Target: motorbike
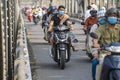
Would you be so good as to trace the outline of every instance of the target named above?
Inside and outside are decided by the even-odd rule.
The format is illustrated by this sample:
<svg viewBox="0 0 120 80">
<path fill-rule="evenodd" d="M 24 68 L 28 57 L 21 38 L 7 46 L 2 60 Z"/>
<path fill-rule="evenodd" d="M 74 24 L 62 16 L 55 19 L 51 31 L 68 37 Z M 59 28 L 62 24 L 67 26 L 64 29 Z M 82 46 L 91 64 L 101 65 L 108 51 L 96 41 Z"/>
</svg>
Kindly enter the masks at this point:
<svg viewBox="0 0 120 80">
<path fill-rule="evenodd" d="M 71 48 L 70 41 L 68 33 L 69 33 L 70 29 L 68 26 L 63 25 L 59 26 L 61 25 L 54 27 L 53 30 L 53 39 L 54 41 L 53 46 L 51 52 L 52 52 L 53 60 L 59 64 L 57 65 L 61 68 L 59 69 L 64 69 L 65 67 L 65 63 L 70 61 L 71 52 Z"/>
<path fill-rule="evenodd" d="M 92 50 L 91 44 L 92 46 L 92 38 L 91 38 L 88 30 L 86 30 L 86 39 L 85 43 L 86 53 L 91 60 L 93 59 L 92 53 L 91 48 Z"/>
<path fill-rule="evenodd" d="M 49 25 L 49 23 L 47 21 L 42 23 L 44 24 L 41 26 L 43 26 L 44 34 L 44 38 L 47 42 L 49 39 L 48 31 Z"/>
<path fill-rule="evenodd" d="M 31 23 L 33 17 L 32 13 L 29 13 L 28 15 L 28 19 Z"/>
<path fill-rule="evenodd" d="M 112 43 L 111 43 L 107 45 L 106 45 L 102 43 L 100 50 L 101 52 L 101 50 L 105 50 L 111 52 L 111 54 L 106 56 L 105 57 L 103 62 L 103 66 L 100 77 L 100 80 L 120 80 L 120 42 L 114 42 Z M 96 39 L 99 37 L 94 33 L 89 34 L 94 38 Z"/>
<path fill-rule="evenodd" d="M 35 13 L 33 15 L 33 22 L 37 25 L 40 19 L 39 20 L 39 15 Z"/>
<path fill-rule="evenodd" d="M 93 46 L 92 48 L 93 44 L 92 41 L 92 37 L 90 35 L 91 32 L 95 32 L 97 30 L 98 26 L 99 25 L 95 24 L 93 25 L 88 27 L 88 29 L 86 31 L 86 42 L 85 43 L 86 53 L 91 60 L 93 59 L 92 52 Z"/>
<path fill-rule="evenodd" d="M 92 41 L 91 43 L 92 39 L 91 41 L 92 38 L 90 37 L 88 27 L 87 30 L 85 30 L 83 29 L 84 32 L 86 36 L 85 44 L 85 48 L 86 54 L 92 61 L 93 58 L 91 48 L 92 43 L 91 45 Z M 84 18 L 81 23 L 81 25 L 85 25 Z M 90 25 L 89 27 L 91 27 Z"/>
</svg>

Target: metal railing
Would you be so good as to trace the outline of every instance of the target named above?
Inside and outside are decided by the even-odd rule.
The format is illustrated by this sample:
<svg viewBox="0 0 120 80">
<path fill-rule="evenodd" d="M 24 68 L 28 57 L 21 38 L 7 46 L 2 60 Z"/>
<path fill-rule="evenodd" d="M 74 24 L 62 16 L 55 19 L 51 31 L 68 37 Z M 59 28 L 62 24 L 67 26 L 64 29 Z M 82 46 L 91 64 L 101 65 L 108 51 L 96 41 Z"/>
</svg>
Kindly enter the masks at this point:
<svg viewBox="0 0 120 80">
<path fill-rule="evenodd" d="M 16 80 L 31 80 L 31 74 L 29 62 L 29 59 L 27 47 L 26 36 L 23 20 L 20 14 L 20 12 L 18 0 L 0 0 L 0 7 L 1 5 L 0 10 L 0 80 L 11 80 L 15 79 Z M 17 77 L 16 79 L 14 78 Z"/>
<path fill-rule="evenodd" d="M 3 10 L 4 6 L 2 5 L 4 5 L 3 1 L 0 0 L 0 4 L 1 2 L 0 7 L 1 5 L 0 10 L 0 24 L 1 22 L 0 27 L 1 25 L 0 30 L 0 45 L 1 43 L 0 48 L 0 53 L 1 51 L 0 56 L 0 67 L 1 65 L 0 70 L 0 77 L 1 75 L 0 80 L 5 80 L 7 76 L 6 74 L 7 70 L 6 67 L 6 63 L 5 50 L 5 40 L 4 36 L 5 38 L 4 27 L 4 19 L 6 18 L 3 18 L 4 14 L 3 16 L 4 11 Z"/>
<path fill-rule="evenodd" d="M 16 49 L 16 57 L 15 62 L 14 69 L 15 73 L 14 71 L 15 76 L 14 74 L 14 80 L 32 80 L 31 73 L 30 65 L 29 61 L 29 57 L 27 45 L 26 34 L 24 24 L 24 23 L 21 13 L 20 16 L 20 21 L 19 25 L 20 23 L 17 37 L 17 42 L 16 46 L 17 44 Z"/>
</svg>

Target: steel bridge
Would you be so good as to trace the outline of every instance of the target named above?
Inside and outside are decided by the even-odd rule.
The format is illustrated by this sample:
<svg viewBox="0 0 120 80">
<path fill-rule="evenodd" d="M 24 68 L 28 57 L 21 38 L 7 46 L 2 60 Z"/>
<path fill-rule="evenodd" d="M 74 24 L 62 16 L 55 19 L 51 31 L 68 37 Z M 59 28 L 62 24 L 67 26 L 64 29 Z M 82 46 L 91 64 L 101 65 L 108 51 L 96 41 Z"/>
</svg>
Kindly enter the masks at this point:
<svg viewBox="0 0 120 80">
<path fill-rule="evenodd" d="M 27 48 L 27 44 L 26 44 L 27 42 L 25 34 L 24 22 L 22 18 L 22 16 L 20 12 L 20 8 L 19 6 L 20 0 L 0 0 L 0 80 L 31 80 L 31 75 L 27 73 L 31 73 L 30 70 L 29 65 L 29 61 L 28 61 L 29 59 L 27 55 L 28 55 Z M 25 68 L 27 67 L 28 69 Z"/>
</svg>

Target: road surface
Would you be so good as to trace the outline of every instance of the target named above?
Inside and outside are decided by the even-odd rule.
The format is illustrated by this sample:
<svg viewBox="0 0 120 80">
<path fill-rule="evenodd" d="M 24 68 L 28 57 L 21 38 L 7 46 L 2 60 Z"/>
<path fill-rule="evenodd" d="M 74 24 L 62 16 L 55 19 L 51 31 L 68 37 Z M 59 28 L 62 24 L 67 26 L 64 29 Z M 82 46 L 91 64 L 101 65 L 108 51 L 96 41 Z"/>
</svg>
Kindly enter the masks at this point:
<svg viewBox="0 0 120 80">
<path fill-rule="evenodd" d="M 43 31 L 41 27 L 41 24 L 36 25 L 32 22 L 29 22 L 26 18 L 25 20 L 25 25 L 27 33 L 27 36 L 29 45 L 29 51 L 31 63 L 31 67 L 33 80 L 92 80 L 91 75 L 91 62 L 87 56 L 86 57 L 85 51 L 82 51 L 82 49 L 84 49 L 85 40 L 85 36 L 81 26 L 79 22 L 76 22 L 74 26 L 75 26 L 75 30 L 73 32 L 81 45 L 79 46 L 81 49 L 81 50 L 74 52 L 72 51 L 71 59 L 70 62 L 66 63 L 66 68 L 63 70 L 62 70 L 58 67 L 57 63 L 53 61 L 49 53 L 50 46 L 43 38 Z"/>
</svg>

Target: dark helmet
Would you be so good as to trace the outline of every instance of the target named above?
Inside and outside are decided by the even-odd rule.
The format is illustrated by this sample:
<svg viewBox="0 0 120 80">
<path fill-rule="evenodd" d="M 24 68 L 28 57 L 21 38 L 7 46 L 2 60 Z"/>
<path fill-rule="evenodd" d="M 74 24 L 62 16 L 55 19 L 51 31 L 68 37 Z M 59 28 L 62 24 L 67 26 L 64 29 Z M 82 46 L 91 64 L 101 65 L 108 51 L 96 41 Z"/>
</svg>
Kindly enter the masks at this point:
<svg viewBox="0 0 120 80">
<path fill-rule="evenodd" d="M 97 10 L 90 10 L 90 14 L 95 14 L 96 13 L 97 15 Z"/>
<path fill-rule="evenodd" d="M 116 14 L 118 18 L 119 16 L 120 18 L 120 15 L 118 9 L 114 8 L 109 8 L 111 9 L 108 9 L 105 15 L 106 19 L 109 15 Z"/>
<path fill-rule="evenodd" d="M 92 17 L 96 17 L 97 15 L 97 10 L 91 10 L 90 13 Z"/>
<path fill-rule="evenodd" d="M 54 6 L 50 6 L 48 10 L 48 13 L 51 14 L 56 13 L 57 12 L 57 8 Z"/>
<path fill-rule="evenodd" d="M 91 9 L 91 6 L 89 5 L 88 4 L 87 9 Z"/>
<path fill-rule="evenodd" d="M 51 6 L 48 8 L 52 11 L 56 10 L 57 8 L 55 6 Z"/>
</svg>

